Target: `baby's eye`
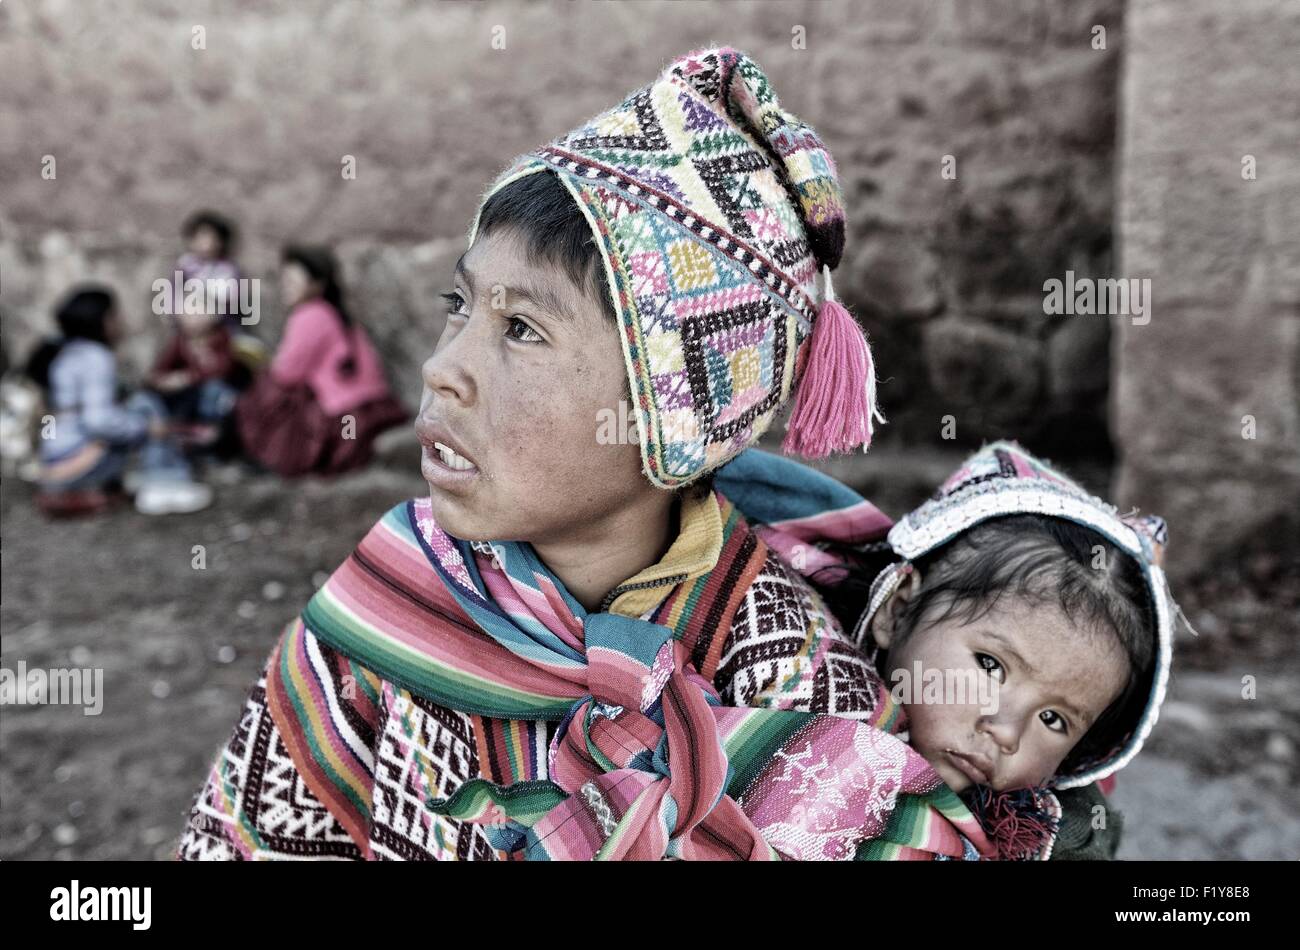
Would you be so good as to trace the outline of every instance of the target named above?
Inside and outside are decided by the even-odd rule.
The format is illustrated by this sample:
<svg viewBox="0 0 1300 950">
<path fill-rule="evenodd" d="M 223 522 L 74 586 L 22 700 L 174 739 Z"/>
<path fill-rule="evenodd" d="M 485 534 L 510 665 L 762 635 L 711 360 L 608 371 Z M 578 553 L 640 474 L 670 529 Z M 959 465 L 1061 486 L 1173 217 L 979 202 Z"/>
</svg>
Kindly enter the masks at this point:
<svg viewBox="0 0 1300 950">
<path fill-rule="evenodd" d="M 542 342 L 544 338 L 526 322 L 518 317 L 508 317 L 509 326 L 506 333 L 509 338 L 514 339 L 520 342 L 531 343 Z"/>
<path fill-rule="evenodd" d="M 449 293 L 445 293 L 440 295 L 447 303 L 447 312 L 449 316 L 469 316 L 465 309 L 466 301 L 460 293 L 454 291 Z"/>
<path fill-rule="evenodd" d="M 1069 734 L 1069 729 L 1068 724 L 1065 719 L 1053 710 L 1045 710 L 1040 714 L 1040 718 L 1051 730 L 1064 734 Z M 1058 724 L 1059 728 L 1052 724 Z"/>
<path fill-rule="evenodd" d="M 1005 677 L 996 677 L 997 672 L 1004 672 L 1000 663 L 994 658 L 988 654 L 977 652 L 975 656 L 981 667 L 985 671 L 993 675 L 1000 680 Z"/>
</svg>

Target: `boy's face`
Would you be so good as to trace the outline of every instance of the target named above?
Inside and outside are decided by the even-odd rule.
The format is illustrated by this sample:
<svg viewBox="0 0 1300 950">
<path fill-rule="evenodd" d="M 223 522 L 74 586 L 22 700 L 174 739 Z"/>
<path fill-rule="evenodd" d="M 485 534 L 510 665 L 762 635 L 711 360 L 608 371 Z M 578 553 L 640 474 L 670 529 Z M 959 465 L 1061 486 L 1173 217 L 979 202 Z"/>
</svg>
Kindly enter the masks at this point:
<svg viewBox="0 0 1300 950">
<path fill-rule="evenodd" d="M 217 324 L 220 318 L 217 314 L 201 313 L 183 313 L 176 314 L 178 323 L 183 334 L 188 337 L 196 337 L 208 332 Z"/>
<path fill-rule="evenodd" d="M 514 229 L 504 228 L 479 237 L 462 258 L 455 273 L 446 328 L 422 367 L 423 391 L 417 430 L 423 443 L 422 473 L 429 485 L 434 518 L 450 535 L 469 540 L 560 541 L 659 490 L 643 475 L 635 427 L 629 440 L 597 439 L 604 413 L 613 412 L 621 423 L 626 395 L 624 361 L 617 332 L 598 302 L 557 268 L 528 264 L 523 244 Z M 431 443 L 436 440 L 453 448 L 469 465 L 454 458 L 449 466 Z"/>
<path fill-rule="evenodd" d="M 912 633 L 891 648 L 897 600 L 874 616 L 871 628 L 877 642 L 888 651 L 883 674 L 892 688 L 900 670 L 915 684 L 917 661 L 924 677 L 929 670 L 944 671 L 944 677 L 969 683 L 977 677 L 991 678 L 982 701 L 970 690 L 950 694 L 967 702 L 904 702 L 909 724 L 909 743 L 929 761 L 952 790 L 960 792 L 976 783 L 1000 790 L 1045 784 L 1093 723 L 1123 691 L 1129 665 L 1116 636 L 1108 630 L 1079 629 L 1054 603 L 1037 603 L 1008 595 L 999 599 L 989 611 L 970 623 L 957 616 L 932 624 L 923 614 Z M 912 597 L 923 581 L 901 589 L 894 598 Z M 914 688 L 912 698 L 920 698 L 920 688 Z"/>
</svg>

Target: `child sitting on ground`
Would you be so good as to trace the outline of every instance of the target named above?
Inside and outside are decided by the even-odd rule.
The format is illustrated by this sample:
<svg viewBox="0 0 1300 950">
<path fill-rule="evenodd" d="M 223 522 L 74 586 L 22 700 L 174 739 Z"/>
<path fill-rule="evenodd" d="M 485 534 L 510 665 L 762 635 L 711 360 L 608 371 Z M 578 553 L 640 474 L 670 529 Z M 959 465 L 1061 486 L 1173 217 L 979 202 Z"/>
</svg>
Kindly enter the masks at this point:
<svg viewBox="0 0 1300 950">
<path fill-rule="evenodd" d="M 410 420 L 410 412 L 391 391 L 380 356 L 364 326 L 357 322 L 345 301 L 339 265 L 328 247 L 297 245 L 284 248 L 280 278 L 281 300 L 288 312 L 284 333 L 268 368 L 241 397 L 234 413 L 243 450 L 259 464 L 286 477 L 310 474 L 337 475 L 368 464 L 378 435 Z"/>
<path fill-rule="evenodd" d="M 209 505 L 212 490 L 193 480 L 190 466 L 172 436 L 165 406 L 155 394 L 140 389 L 119 403 L 114 349 L 121 332 L 113 295 L 107 288 L 87 287 L 72 293 L 56 312 L 62 336 L 42 343 L 28 362 L 28 375 L 44 390 L 46 407 L 54 417 L 42 430 L 39 445 L 40 470 L 37 503 L 50 514 L 76 514 L 103 509 L 122 486 L 129 458 L 137 459 L 135 503 L 138 510 L 150 514 L 197 511 Z"/>
<path fill-rule="evenodd" d="M 219 315 L 204 313 L 181 313 L 174 316 L 175 325 L 168 342 L 158 356 L 149 377 L 150 387 L 159 393 L 179 433 L 187 445 L 229 457 L 237 445 L 232 416 L 239 393 L 237 384 L 247 373 L 233 355 L 230 333 Z"/>
</svg>

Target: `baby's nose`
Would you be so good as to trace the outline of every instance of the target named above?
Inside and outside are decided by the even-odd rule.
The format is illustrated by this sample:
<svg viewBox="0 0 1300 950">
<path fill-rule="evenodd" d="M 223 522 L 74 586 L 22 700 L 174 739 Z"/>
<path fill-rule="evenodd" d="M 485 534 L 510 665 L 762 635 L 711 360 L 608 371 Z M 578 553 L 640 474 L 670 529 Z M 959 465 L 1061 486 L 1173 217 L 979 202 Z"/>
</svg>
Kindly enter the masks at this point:
<svg viewBox="0 0 1300 950">
<path fill-rule="evenodd" d="M 1022 728 L 1016 717 L 1005 715 L 1005 711 L 992 716 L 982 717 L 981 722 L 982 728 L 994 741 L 1001 752 L 1005 755 L 1012 755 L 1017 751 Z"/>
</svg>

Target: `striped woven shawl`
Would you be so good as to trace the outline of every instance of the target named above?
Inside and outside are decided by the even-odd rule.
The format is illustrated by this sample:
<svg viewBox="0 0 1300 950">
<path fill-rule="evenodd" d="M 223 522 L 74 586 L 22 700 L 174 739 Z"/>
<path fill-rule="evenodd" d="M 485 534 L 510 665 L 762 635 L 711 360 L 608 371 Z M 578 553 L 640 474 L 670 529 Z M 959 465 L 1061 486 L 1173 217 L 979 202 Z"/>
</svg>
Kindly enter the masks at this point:
<svg viewBox="0 0 1300 950">
<path fill-rule="evenodd" d="M 727 486 L 742 495 L 746 484 L 808 482 L 783 501 L 769 491 L 752 500 L 766 524 L 756 533 L 718 488 L 714 494 L 723 522 L 722 554 L 712 571 L 674 586 L 660 605 L 641 618 L 585 610 L 525 543 L 474 544 L 448 536 L 433 522 L 426 498 L 391 508 L 309 603 L 279 648 L 268 682 L 268 703 L 303 777 L 351 833 L 363 842 L 370 811 L 364 751 L 350 747 L 343 721 L 352 711 L 332 707 L 310 674 L 306 630 L 358 664 L 358 690 L 377 691 L 378 677 L 473 717 L 480 741 L 493 743 L 484 774 L 429 805 L 435 813 L 485 825 L 496 848 L 525 859 L 909 859 L 993 857 L 994 849 L 967 808 L 922 757 L 896 736 L 901 712 L 881 682 L 877 718 L 869 722 L 816 713 L 723 706 L 712 681 L 730 617 L 767 556 L 767 540 L 784 545 L 877 530 L 889 521 L 857 495 L 804 467 L 751 449 Z M 558 722 L 544 767 L 515 728 L 539 721 Z"/>
</svg>

